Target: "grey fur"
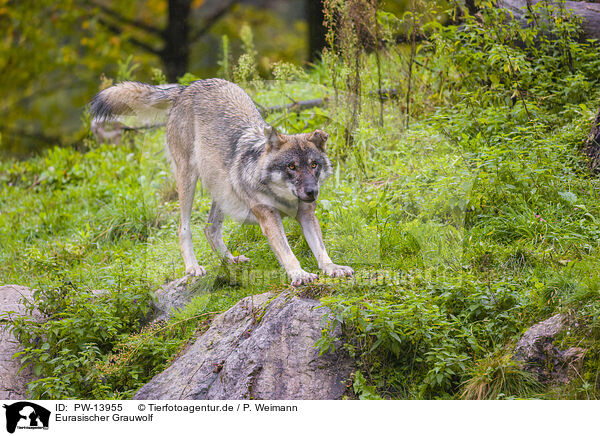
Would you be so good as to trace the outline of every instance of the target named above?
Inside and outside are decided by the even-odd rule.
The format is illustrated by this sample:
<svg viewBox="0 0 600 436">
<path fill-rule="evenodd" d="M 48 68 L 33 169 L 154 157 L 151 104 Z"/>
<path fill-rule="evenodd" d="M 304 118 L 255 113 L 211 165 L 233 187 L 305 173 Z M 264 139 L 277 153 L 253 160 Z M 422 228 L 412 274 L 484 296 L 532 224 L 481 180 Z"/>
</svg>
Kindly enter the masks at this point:
<svg viewBox="0 0 600 436">
<path fill-rule="evenodd" d="M 185 87 L 181 85 L 174 84 L 155 86 L 139 82 L 127 81 L 106 89 L 95 96 L 90 104 L 90 109 L 96 120 L 101 121 L 110 120 L 120 115 L 140 115 L 140 112 L 144 111 L 150 108 L 163 112 L 170 107 Z"/>
<path fill-rule="evenodd" d="M 199 265 L 193 251 L 190 227 L 190 217 L 197 180 L 201 181 L 213 200 L 205 233 L 213 250 L 229 262 L 249 261 L 245 256 L 233 257 L 223 242 L 221 230 L 224 215 L 245 223 L 259 223 L 274 252 L 295 286 L 317 280 L 317 275 L 304 271 L 290 249 L 281 224 L 281 214 L 291 216 L 300 222 L 304 234 L 322 270 L 330 276 L 352 276 L 352 268 L 333 264 L 325 250 L 319 225 L 314 213 L 319 186 L 332 172 L 331 164 L 325 152 L 327 134 L 319 129 L 309 134 L 283 135 L 265 122 L 249 96 L 239 86 L 221 79 L 208 79 L 194 82 L 189 86 L 169 85 L 158 87 L 136 82 L 124 82 L 100 92 L 92 101 L 91 110 L 96 117 L 105 119 L 123 115 L 147 116 L 151 112 L 168 111 L 166 134 L 168 150 L 173 161 L 180 203 L 180 218 L 179 239 L 187 273 L 193 275 L 205 275 L 205 269 Z"/>
</svg>

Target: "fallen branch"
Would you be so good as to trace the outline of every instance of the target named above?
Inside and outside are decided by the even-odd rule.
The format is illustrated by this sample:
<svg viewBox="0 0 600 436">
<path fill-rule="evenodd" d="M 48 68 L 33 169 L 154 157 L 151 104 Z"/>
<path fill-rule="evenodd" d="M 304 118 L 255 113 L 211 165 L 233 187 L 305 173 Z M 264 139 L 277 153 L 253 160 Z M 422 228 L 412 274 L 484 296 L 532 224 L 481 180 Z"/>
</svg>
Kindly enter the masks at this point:
<svg viewBox="0 0 600 436">
<path fill-rule="evenodd" d="M 146 125 L 134 127 L 126 126 L 115 121 L 101 122 L 103 121 L 93 120 L 92 125 L 92 131 L 99 140 L 118 143 L 121 140 L 120 133 L 124 131 L 138 131 L 164 127 L 165 123 Z M 330 100 L 330 96 L 302 101 L 295 101 L 288 104 L 265 107 L 258 106 L 259 111 L 264 118 L 272 113 L 283 112 L 299 112 L 317 107 L 325 106 Z M 369 96 L 377 98 L 381 102 L 398 98 L 400 94 L 398 90 L 394 88 L 382 89 L 369 92 Z"/>
<path fill-rule="evenodd" d="M 272 106 L 264 108 L 259 106 L 259 110 L 263 116 L 267 116 L 273 113 L 286 111 L 291 112 L 300 112 L 303 110 L 309 109 L 326 105 L 331 98 L 328 96 L 324 96 L 326 97 L 302 101 L 295 101 L 289 104 Z M 392 88 L 390 89 L 382 89 L 369 92 L 369 97 L 376 97 L 381 101 L 386 101 L 392 99 L 398 98 L 399 94 L 397 89 Z"/>
<path fill-rule="evenodd" d="M 323 98 L 294 102 L 288 104 L 272 106 L 264 108 L 265 107 L 259 107 L 259 111 L 263 116 L 267 116 L 272 113 L 288 111 L 289 112 L 300 112 L 303 110 L 310 109 L 316 107 L 324 106 L 328 101 L 330 97 L 323 97 Z"/>
</svg>

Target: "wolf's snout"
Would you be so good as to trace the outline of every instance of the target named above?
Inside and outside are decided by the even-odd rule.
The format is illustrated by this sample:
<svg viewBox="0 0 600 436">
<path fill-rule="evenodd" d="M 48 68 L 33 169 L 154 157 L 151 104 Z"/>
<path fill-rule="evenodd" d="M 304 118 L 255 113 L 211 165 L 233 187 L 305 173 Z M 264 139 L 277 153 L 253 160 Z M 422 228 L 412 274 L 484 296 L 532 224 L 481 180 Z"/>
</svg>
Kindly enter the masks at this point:
<svg viewBox="0 0 600 436">
<path fill-rule="evenodd" d="M 299 197 L 302 201 L 307 202 L 311 202 L 315 201 L 318 196 L 319 191 L 317 186 L 311 186 L 310 187 L 306 187 L 303 191 L 304 191 Z"/>
<path fill-rule="evenodd" d="M 314 199 L 317 197 L 318 193 L 318 190 L 315 186 L 314 188 L 310 188 L 306 190 L 306 193 L 307 197 Z"/>
</svg>

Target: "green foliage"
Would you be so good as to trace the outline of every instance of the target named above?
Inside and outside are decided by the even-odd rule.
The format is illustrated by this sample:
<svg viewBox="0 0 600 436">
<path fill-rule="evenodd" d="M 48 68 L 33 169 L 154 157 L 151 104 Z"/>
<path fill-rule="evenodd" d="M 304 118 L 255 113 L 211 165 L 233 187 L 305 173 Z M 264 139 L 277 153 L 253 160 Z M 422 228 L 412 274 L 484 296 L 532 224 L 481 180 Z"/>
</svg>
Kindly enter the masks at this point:
<svg viewBox="0 0 600 436">
<path fill-rule="evenodd" d="M 151 81 L 155 84 L 159 85 L 168 83 L 166 76 L 162 70 L 158 68 L 153 68 L 152 71 L 152 77 Z"/>
<path fill-rule="evenodd" d="M 133 55 L 129 55 L 126 59 L 118 62 L 118 68 L 116 78 L 116 82 L 130 81 L 134 80 L 135 76 L 134 75 L 135 70 L 139 68 L 139 64 L 133 62 Z"/>
<path fill-rule="evenodd" d="M 552 124 L 558 121 L 557 117 L 570 119 L 580 116 L 580 105 L 586 101 L 599 78 L 596 41 L 579 41 L 579 21 L 561 5 L 542 2 L 532 5 L 528 18 L 530 26 L 521 27 L 518 21 L 509 19 L 502 8 L 495 7 L 489 2 L 483 2 L 482 23 L 474 17 L 467 17 L 460 30 L 455 26 L 440 27 L 431 48 L 436 54 L 434 68 L 442 74 L 441 79 L 455 91 L 455 109 L 474 114 L 496 106 L 505 106 L 505 122 L 520 124 L 531 122 Z M 499 117 L 490 118 L 486 119 L 476 115 L 470 119 L 471 129 L 461 131 L 470 136 L 479 133 L 488 140 L 498 129 L 502 130 Z"/>
<path fill-rule="evenodd" d="M 360 371 L 354 372 L 354 377 L 353 390 L 360 400 L 378 400 L 382 399 L 376 392 L 374 387 L 368 385 L 366 380 Z"/>
<path fill-rule="evenodd" d="M 330 334 L 338 323 L 343 323 L 348 340 L 346 347 L 352 356 L 356 357 L 380 391 L 388 396 L 442 397 L 457 390 L 475 355 L 497 344 L 506 342 L 517 336 L 524 324 L 518 318 L 534 308 L 528 305 L 517 285 L 501 281 L 487 285 L 469 283 L 457 284 L 433 277 L 424 282 L 425 277 L 406 275 L 396 281 L 392 280 L 379 286 L 353 290 L 354 297 L 343 295 L 324 298 L 323 302 L 333 310 L 334 318 L 317 344 L 323 352 L 329 351 L 333 345 L 333 338 Z"/>
<path fill-rule="evenodd" d="M 191 73 L 186 73 L 186 74 L 178 79 L 178 83 L 185 86 L 189 86 L 192 82 L 202 79 L 201 78 Z"/>
<path fill-rule="evenodd" d="M 255 48 L 253 32 L 250 26 L 245 23 L 240 30 L 240 38 L 242 42 L 243 52 L 238 59 L 238 61 L 233 71 L 233 77 L 235 82 L 243 86 L 247 86 L 249 84 L 258 80 L 257 59 L 257 52 Z"/>
<path fill-rule="evenodd" d="M 98 79 L 102 72 L 113 75 L 118 61 L 124 58 L 121 45 L 123 35 L 118 36 L 112 35 L 93 16 L 91 9 L 78 0 L 68 0 L 57 2 L 43 0 L 34 2 L 3 2 L 0 11 L 0 24 L 6 37 L 0 41 L 0 67 L 3 73 L 0 78 L 0 92 L 2 99 L 0 106 L 0 115 L 3 120 L 1 131 L 11 141 L 3 143 L 1 152 L 19 155 L 27 155 L 58 143 L 69 144 L 81 141 L 88 133 L 82 130 L 79 121 L 81 110 L 98 88 Z M 148 59 L 138 55 L 137 59 Z"/>
<path fill-rule="evenodd" d="M 110 351 L 121 335 L 139 329 L 142 320 L 148 310 L 152 295 L 147 289 L 139 288 L 118 287 L 111 291 L 95 296 L 92 292 L 77 288 L 71 282 L 65 282 L 59 288 L 41 288 L 35 292 L 33 301 L 24 303 L 31 313 L 39 311 L 42 317 L 41 321 L 28 316 L 17 318 L 12 327 L 12 331 L 23 345 L 24 350 L 16 354 L 23 364 L 32 366 L 35 375 L 41 378 L 30 385 L 30 392 L 33 397 L 43 399 L 66 398 L 105 398 L 114 396 L 114 386 L 106 385 L 102 373 L 96 368 L 96 364 L 103 359 L 105 354 Z"/>
<path fill-rule="evenodd" d="M 198 319 L 194 318 L 172 323 L 161 322 L 153 323 L 145 326 L 140 332 L 121 336 L 121 340 L 115 345 L 111 352 L 102 359 L 97 361 L 94 370 L 102 374 L 105 384 L 109 386 L 111 391 L 122 395 L 133 395 L 149 378 L 165 369 L 170 362 L 172 356 L 176 355 L 182 347 L 198 329 L 197 325 Z"/>
<path fill-rule="evenodd" d="M 231 57 L 230 50 L 229 39 L 226 34 L 222 36 L 221 48 L 222 52 L 220 61 L 219 62 L 220 69 L 218 75 L 226 80 L 232 80 L 232 75 L 231 71 L 230 58 Z"/>
</svg>

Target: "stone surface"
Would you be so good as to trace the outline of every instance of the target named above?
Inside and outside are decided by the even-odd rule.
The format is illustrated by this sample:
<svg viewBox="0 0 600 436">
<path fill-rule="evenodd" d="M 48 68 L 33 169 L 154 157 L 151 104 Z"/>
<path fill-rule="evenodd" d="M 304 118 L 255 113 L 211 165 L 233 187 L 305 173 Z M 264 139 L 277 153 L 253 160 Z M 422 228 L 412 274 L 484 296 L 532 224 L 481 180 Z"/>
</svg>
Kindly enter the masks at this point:
<svg viewBox="0 0 600 436">
<path fill-rule="evenodd" d="M 199 295 L 202 291 L 198 285 L 201 282 L 190 283 L 190 279 L 186 276 L 167 283 L 155 292 L 157 299 L 153 303 L 153 313 L 150 318 L 154 321 L 163 321 L 168 319 L 175 310 L 182 309 L 191 301 L 194 296 Z"/>
<path fill-rule="evenodd" d="M 9 330 L 5 320 L 13 318 L 15 316 L 26 314 L 25 308 L 22 302 L 23 298 L 28 299 L 32 299 L 32 290 L 26 287 L 14 285 L 8 285 L 4 286 L 0 286 L 0 400 L 8 400 L 25 399 L 26 393 L 26 384 L 33 379 L 33 372 L 28 368 L 17 374 L 21 366 L 19 361 L 13 359 L 13 355 L 21 349 L 19 342 Z M 14 314 L 8 312 L 15 312 Z"/>
<path fill-rule="evenodd" d="M 352 369 L 352 360 L 341 351 L 341 345 L 337 344 L 335 353 L 329 353 L 319 356 L 314 344 L 319 339 L 329 311 L 317 301 L 303 298 L 287 293 L 279 294 L 266 293 L 243 299 L 228 311 L 216 317 L 209 328 L 163 372 L 156 376 L 136 393 L 134 399 L 340 399 L 345 391 L 345 383 Z"/>
<path fill-rule="evenodd" d="M 568 317 L 562 314 L 558 314 L 533 326 L 521 337 L 516 346 L 514 356 L 515 360 L 523 362 L 524 369 L 534 372 L 538 377 L 539 381 L 547 383 L 568 383 L 577 373 L 581 367 L 585 350 L 576 346 L 563 351 L 554 346 L 553 342 L 559 333 L 568 328 L 569 322 Z"/>
</svg>

